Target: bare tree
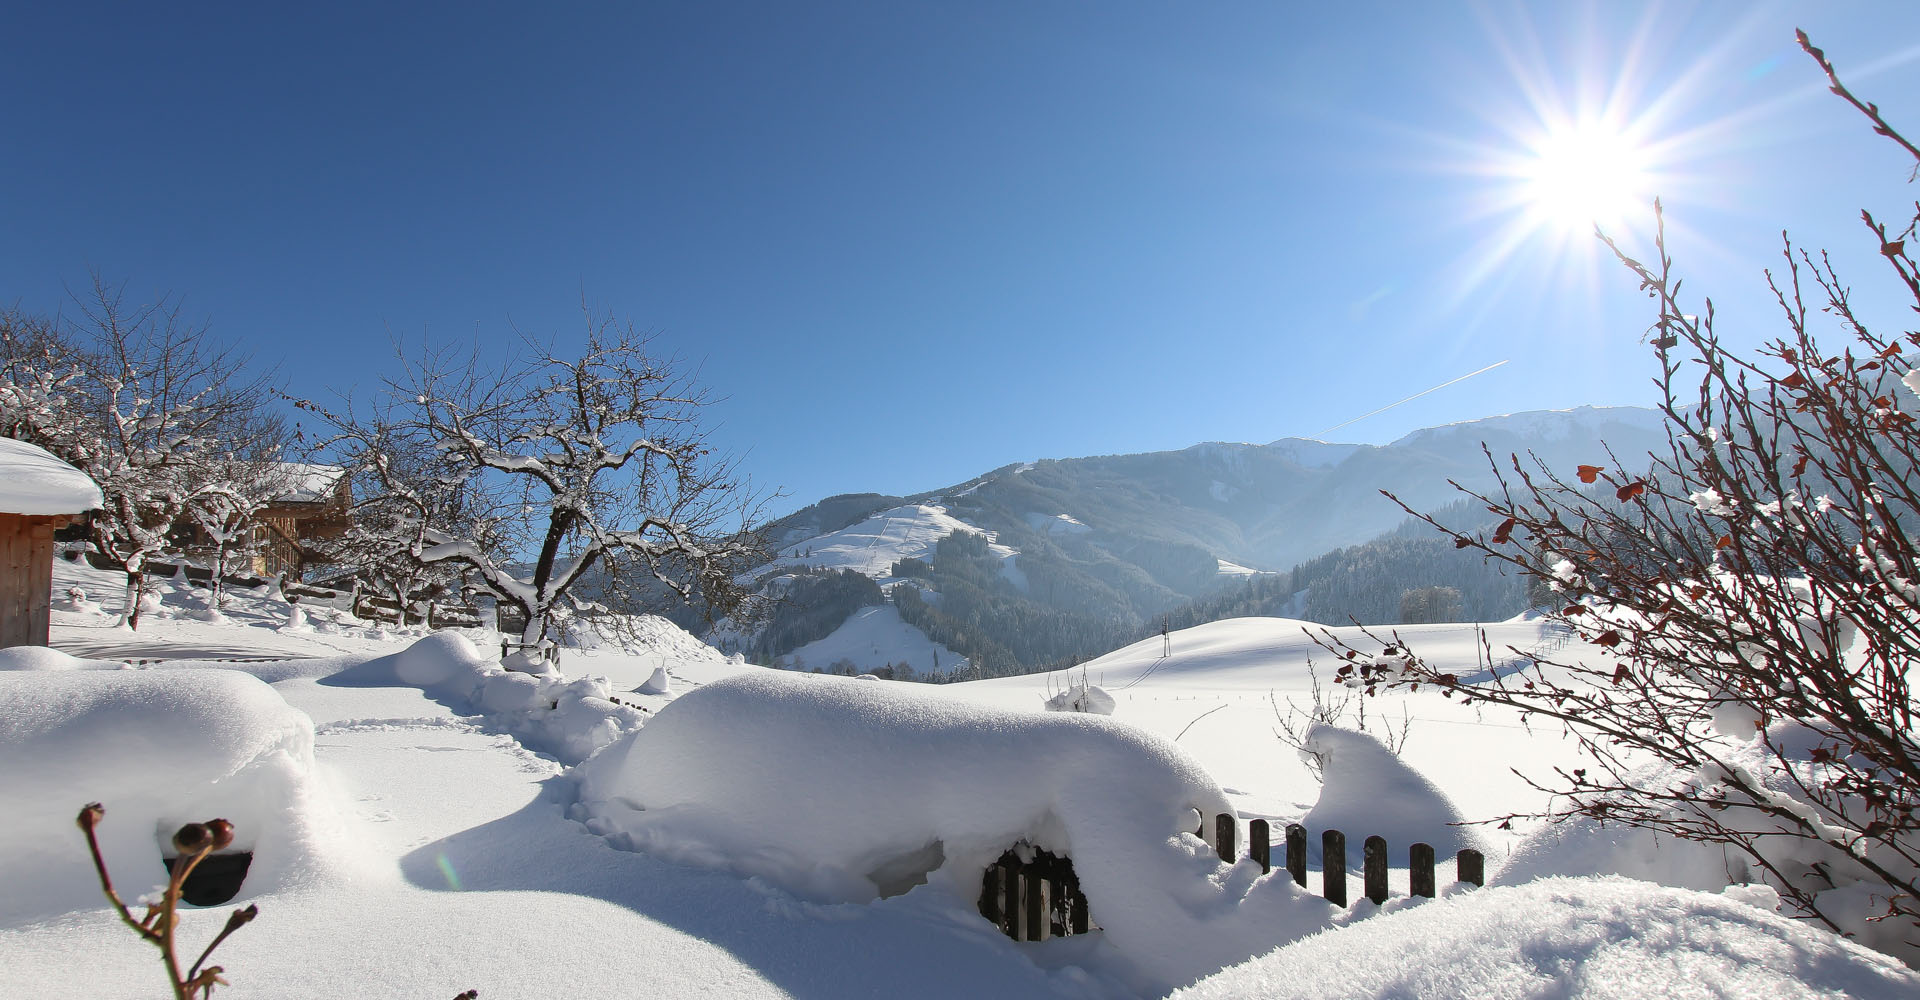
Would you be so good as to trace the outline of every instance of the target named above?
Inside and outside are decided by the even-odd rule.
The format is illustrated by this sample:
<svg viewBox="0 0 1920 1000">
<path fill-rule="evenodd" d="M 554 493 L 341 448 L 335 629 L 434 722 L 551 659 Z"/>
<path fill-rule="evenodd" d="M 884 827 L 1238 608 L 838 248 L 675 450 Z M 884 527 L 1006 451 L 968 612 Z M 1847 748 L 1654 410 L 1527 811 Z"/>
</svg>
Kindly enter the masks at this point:
<svg viewBox="0 0 1920 1000">
<path fill-rule="evenodd" d="M 1914 961 L 1920 949 L 1920 766 L 1910 674 L 1920 659 L 1920 432 L 1920 373 L 1909 359 L 1920 332 L 1876 332 L 1827 258 L 1785 243 L 1783 268 L 1768 275 L 1788 331 L 1747 358 L 1724 349 L 1715 331 L 1713 303 L 1685 306 L 1661 228 L 1651 265 L 1608 244 L 1658 306 L 1651 335 L 1670 446 L 1635 469 L 1611 454 L 1567 471 L 1512 458 L 1497 492 L 1475 496 L 1503 521 L 1489 534 L 1448 531 L 1456 541 L 1547 583 L 1560 597 L 1551 616 L 1609 655 L 1540 659 L 1532 668 L 1471 686 L 1420 661 L 1378 667 L 1352 648 L 1342 673 L 1369 685 L 1438 684 L 1451 696 L 1508 706 L 1564 725 L 1595 762 L 1551 781 L 1574 815 L 1721 845 L 1782 892 L 1795 912 Z M 1901 228 L 1861 215 L 1903 303 L 1920 310 L 1920 270 L 1908 248 L 1920 214 Z M 1920 152 L 1841 84 L 1828 59 L 1801 34 L 1800 41 L 1841 95 L 1915 160 Z M 1814 327 L 1825 322 L 1845 343 L 1836 353 L 1818 345 Z"/>
<path fill-rule="evenodd" d="M 322 415 L 338 434 L 330 443 L 377 480 L 390 502 L 406 510 L 417 530 L 409 552 L 421 565 L 455 564 L 470 572 L 475 583 L 524 616 L 523 643 L 548 638 L 557 621 L 576 610 L 577 597 L 591 576 L 597 595 L 637 596 L 643 588 L 703 602 L 721 614 L 742 597 L 733 580 L 759 548 L 747 529 L 759 503 L 729 463 L 714 457 L 698 420 L 710 398 L 677 363 L 648 355 L 646 339 L 630 328 L 590 316 L 584 347 L 575 355 L 527 343 L 528 356 L 491 369 L 475 355 L 459 357 L 440 351 L 402 358 L 406 373 L 387 382 L 385 394 L 365 415 L 330 411 L 303 400 L 299 405 Z M 462 490 L 474 515 L 463 525 L 437 520 L 428 490 Z M 431 476 L 408 473 L 397 454 L 406 441 L 426 445 L 436 456 Z"/>
<path fill-rule="evenodd" d="M 150 304 L 128 305 L 122 286 L 109 285 L 97 272 L 86 291 L 73 294 L 75 312 L 43 319 L 9 314 L 5 349 L 0 351 L 0 421 L 9 435 L 38 444 L 87 473 L 103 490 L 104 507 L 91 523 L 95 548 L 128 573 L 126 624 L 137 628 L 146 561 L 173 546 L 176 528 L 190 522 L 209 498 L 225 507 L 238 487 L 219 470 L 257 469 L 278 454 L 285 428 L 266 408 L 268 378 L 248 375 L 245 356 L 211 338 L 206 326 L 185 321 L 178 301 L 165 296 Z"/>
</svg>

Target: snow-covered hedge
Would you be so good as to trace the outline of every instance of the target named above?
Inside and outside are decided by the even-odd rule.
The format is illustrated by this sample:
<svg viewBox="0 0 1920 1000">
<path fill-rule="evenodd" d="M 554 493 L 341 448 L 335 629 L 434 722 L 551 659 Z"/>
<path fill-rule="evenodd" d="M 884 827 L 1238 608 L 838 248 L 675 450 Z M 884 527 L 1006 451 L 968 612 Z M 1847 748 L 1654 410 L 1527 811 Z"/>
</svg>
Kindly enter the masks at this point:
<svg viewBox="0 0 1920 1000">
<path fill-rule="evenodd" d="M 246 674 L 212 668 L 161 671 L 99 670 L 0 672 L 0 873 L 0 927 L 104 903 L 75 816 L 87 801 L 104 802 L 108 814 L 98 832 L 105 859 L 129 900 L 165 878 L 161 861 L 174 830 L 185 823 L 223 816 L 236 825 L 235 847 L 255 854 L 241 896 L 270 891 L 314 866 L 317 843 L 309 805 L 314 726 L 306 715 L 290 707 L 272 687 Z"/>
<path fill-rule="evenodd" d="M 328 686 L 415 686 L 462 714 L 481 716 L 492 727 L 512 734 L 529 748 L 549 754 L 566 764 L 580 762 L 642 723 L 644 714 L 634 707 L 614 703 L 612 684 L 603 677 L 592 676 L 570 680 L 558 673 L 534 674 L 503 669 L 459 632 L 432 633 L 395 654 L 368 660 L 322 680 Z"/>
<path fill-rule="evenodd" d="M 1912 924 L 1899 919 L 1875 919 L 1885 911 L 1886 884 L 1863 869 L 1863 859 L 1911 879 L 1916 866 L 1884 842 L 1858 839 L 1857 857 L 1847 855 L 1773 813 L 1754 808 L 1741 786 L 1758 790 L 1767 803 L 1821 831 L 1842 825 L 1831 810 L 1810 798 L 1805 789 L 1819 786 L 1831 738 L 1811 726 L 1783 721 L 1726 752 L 1722 763 L 1691 770 L 1653 764 L 1636 773 L 1634 780 L 1645 788 L 1679 796 L 1664 807 L 1677 826 L 1707 811 L 1701 801 L 1720 805 L 1711 811 L 1714 822 L 1746 834 L 1776 870 L 1793 875 L 1797 887 L 1818 902 L 1820 914 L 1856 941 L 1914 963 L 1920 962 L 1920 945 L 1912 942 Z M 1679 837 L 1582 815 L 1543 827 L 1524 840 L 1495 875 L 1495 883 L 1515 884 L 1550 875 L 1620 874 L 1673 886 L 1713 891 L 1727 885 L 1773 881 L 1774 877 L 1733 845 Z M 1864 808 L 1851 798 L 1847 805 L 1858 810 L 1848 821 L 1863 826 Z M 1736 770 L 1741 781 L 1728 780 Z"/>
<path fill-rule="evenodd" d="M 808 897 L 860 901 L 913 884 L 918 876 L 972 908 L 984 868 L 1020 840 L 1071 859 L 1097 926 L 1149 976 L 1174 985 L 1331 924 L 1332 907 L 1250 862 L 1222 864 L 1195 834 L 1201 816 L 1234 811 L 1226 796 L 1193 758 L 1160 737 L 1101 716 L 1076 713 L 1022 713 L 961 703 L 911 686 L 769 671 L 729 677 L 679 697 L 647 724 L 573 770 L 580 788 L 576 816 L 618 846 L 764 878 Z"/>
<path fill-rule="evenodd" d="M 1525 886 L 1467 892 L 1416 905 L 1289 945 L 1177 992 L 1171 1000 L 1260 997 L 1266 1000 L 1382 1000 L 1417 997 L 1426 1000 L 1660 1000 L 1664 998 L 1766 998 L 1770 1000 L 1879 1000 L 1920 995 L 1920 976 L 1896 962 L 1807 925 L 1741 902 L 1733 894 L 1711 895 L 1621 879 L 1552 879 Z"/>
<path fill-rule="evenodd" d="M 1404 860 L 1411 843 L 1424 842 L 1435 848 L 1437 858 L 1446 859 L 1465 847 L 1485 851 L 1487 844 L 1468 827 L 1458 825 L 1465 817 L 1437 786 L 1402 760 L 1370 734 L 1318 723 L 1308 729 L 1300 753 L 1317 757 L 1323 780 L 1321 796 L 1302 822 L 1310 834 L 1308 842 L 1310 857 L 1316 864 L 1321 862 L 1320 832 L 1335 829 L 1345 833 L 1349 870 L 1360 870 L 1366 837 L 1379 835 L 1388 842 L 1392 857 Z"/>
</svg>

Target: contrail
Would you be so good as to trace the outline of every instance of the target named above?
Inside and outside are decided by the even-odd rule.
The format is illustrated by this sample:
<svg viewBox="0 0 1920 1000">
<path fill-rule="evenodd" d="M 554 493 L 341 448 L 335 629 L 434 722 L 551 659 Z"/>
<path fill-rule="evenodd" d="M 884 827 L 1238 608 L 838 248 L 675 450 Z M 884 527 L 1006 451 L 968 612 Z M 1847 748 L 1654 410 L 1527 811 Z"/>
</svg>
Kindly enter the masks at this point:
<svg viewBox="0 0 1920 1000">
<path fill-rule="evenodd" d="M 1315 438 L 1320 438 L 1332 431 L 1386 411 L 1410 401 L 1499 367 L 1507 363 L 1511 359 L 1504 359 L 1495 363 L 1414 394 L 1387 405 L 1325 429 L 1315 434 Z"/>
</svg>

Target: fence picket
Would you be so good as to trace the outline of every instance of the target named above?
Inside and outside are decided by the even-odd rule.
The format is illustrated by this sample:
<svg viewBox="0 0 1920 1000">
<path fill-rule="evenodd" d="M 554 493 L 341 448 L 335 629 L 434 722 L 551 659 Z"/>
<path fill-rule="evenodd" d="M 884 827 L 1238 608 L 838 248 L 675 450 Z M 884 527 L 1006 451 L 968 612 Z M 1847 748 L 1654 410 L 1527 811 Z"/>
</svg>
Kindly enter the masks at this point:
<svg viewBox="0 0 1920 1000">
<path fill-rule="evenodd" d="M 1026 934 L 1023 941 L 1043 941 L 1047 939 L 1049 927 L 1047 900 L 1047 879 L 1030 872 L 1022 875 L 1025 899 L 1025 917 L 1024 921 Z"/>
<path fill-rule="evenodd" d="M 1480 851 L 1469 848 L 1458 851 L 1456 859 L 1457 877 L 1458 881 L 1468 882 L 1478 887 L 1484 886 L 1484 856 Z"/>
<path fill-rule="evenodd" d="M 1235 861 L 1237 854 L 1237 831 L 1235 818 L 1232 814 L 1221 813 L 1216 816 L 1216 830 L 1215 843 L 1217 854 L 1220 860 L 1231 864 Z"/>
<path fill-rule="evenodd" d="M 1307 884 L 1306 864 L 1307 858 L 1307 845 L 1305 828 L 1299 824 L 1290 824 L 1285 831 L 1286 864 L 1290 875 L 1298 886 L 1305 888 Z"/>
<path fill-rule="evenodd" d="M 1341 831 L 1327 830 L 1322 833 L 1323 861 L 1323 897 L 1338 906 L 1344 907 L 1348 905 L 1348 889 L 1346 881 L 1345 836 Z"/>
<path fill-rule="evenodd" d="M 1413 896 L 1431 898 L 1435 897 L 1435 851 L 1431 845 L 1423 843 L 1414 843 L 1409 849 L 1409 894 Z"/>
<path fill-rule="evenodd" d="M 1249 856 L 1261 866 L 1263 874 L 1271 871 L 1270 844 L 1270 825 L 1266 819 L 1252 819 L 1249 824 Z"/>
<path fill-rule="evenodd" d="M 1364 843 L 1363 871 L 1365 896 L 1377 904 L 1385 903 L 1388 893 L 1388 845 L 1384 838 L 1376 835 L 1367 837 Z"/>
</svg>

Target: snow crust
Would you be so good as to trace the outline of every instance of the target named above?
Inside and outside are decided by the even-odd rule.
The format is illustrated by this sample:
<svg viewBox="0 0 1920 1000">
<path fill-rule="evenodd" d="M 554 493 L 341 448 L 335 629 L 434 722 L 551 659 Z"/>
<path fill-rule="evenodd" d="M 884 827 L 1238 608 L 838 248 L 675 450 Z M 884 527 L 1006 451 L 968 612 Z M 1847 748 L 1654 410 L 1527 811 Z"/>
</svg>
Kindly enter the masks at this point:
<svg viewBox="0 0 1920 1000">
<path fill-rule="evenodd" d="M 1020 841 L 1070 857 L 1104 936 L 1151 978 L 1171 986 L 1331 924 L 1331 905 L 1246 861 L 1228 866 L 1195 834 L 1200 816 L 1232 811 L 1226 796 L 1195 760 L 1167 741 L 1105 717 L 1083 714 L 1006 712 L 929 696 L 907 685 L 754 671 L 722 680 L 679 697 L 646 725 L 573 770 L 580 796 L 576 813 L 590 829 L 621 847 L 755 876 L 811 898 L 852 901 L 871 900 L 917 859 L 931 886 L 971 902 L 986 866 Z"/>
<path fill-rule="evenodd" d="M 36 445 L 8 438 L 0 438 L 0 513 L 39 516 L 79 513 L 100 508 L 103 502 L 101 490 L 86 474 Z"/>
<path fill-rule="evenodd" d="M 1661 1000 L 1665 998 L 1766 998 L 1770 1000 L 1875 1000 L 1920 995 L 1920 976 L 1892 960 L 1812 927 L 1726 897 L 1619 879 L 1553 879 L 1525 886 L 1462 892 L 1299 941 L 1172 994 L 1178 1000 L 1260 997 L 1270 1000 L 1321 1000 L 1332 995 L 1351 1000 L 1483 1000 Z"/>
<path fill-rule="evenodd" d="M 108 812 L 98 831 L 103 855 L 132 897 L 164 878 L 161 862 L 173 832 L 185 823 L 223 817 L 236 824 L 235 849 L 255 852 L 241 897 L 270 891 L 315 870 L 317 845 L 309 804 L 314 738 L 313 723 L 266 684 L 240 672 L 209 670 L 0 672 L 0 802 L 7 812 L 0 836 L 0 926 L 101 905 L 99 885 L 74 818 L 83 804 L 101 801 Z"/>
</svg>

